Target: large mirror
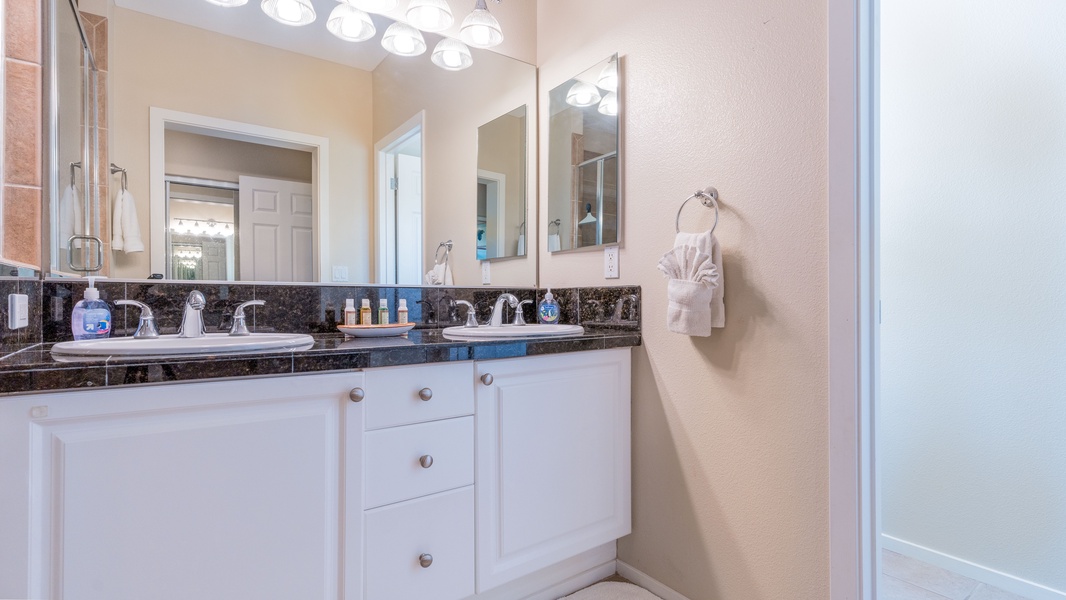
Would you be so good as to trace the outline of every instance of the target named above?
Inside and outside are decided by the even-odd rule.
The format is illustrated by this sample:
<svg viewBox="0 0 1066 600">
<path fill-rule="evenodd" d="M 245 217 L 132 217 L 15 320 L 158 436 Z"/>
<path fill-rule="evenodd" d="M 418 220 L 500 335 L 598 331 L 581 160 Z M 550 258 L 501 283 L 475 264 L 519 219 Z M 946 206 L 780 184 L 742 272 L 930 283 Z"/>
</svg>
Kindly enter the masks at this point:
<svg viewBox="0 0 1066 600">
<path fill-rule="evenodd" d="M 621 103 L 619 80 L 619 57 L 615 55 L 553 89 L 549 95 L 549 114 L 548 217 L 547 248 L 549 252 L 585 249 L 621 243 L 621 213 L 619 129 Z"/>
<path fill-rule="evenodd" d="M 347 282 L 422 285 L 440 243 L 451 240 L 450 265 L 454 285 L 481 285 L 477 224 L 469 218 L 478 210 L 480 128 L 501 116 L 536 109 L 536 72 L 533 66 L 489 50 L 471 48 L 472 67 L 445 71 L 430 59 L 441 36 L 423 32 L 427 51 L 414 58 L 385 52 L 380 41 L 393 20 L 372 14 L 376 35 L 363 43 L 344 42 L 326 31 L 326 19 L 338 4 L 335 0 L 312 0 L 319 19 L 303 27 L 284 26 L 266 16 L 256 1 L 227 9 L 202 0 L 81 0 L 81 16 L 104 23 L 95 27 L 101 92 L 100 153 L 103 176 L 99 217 L 106 276 L 129 279 Z M 523 202 L 530 194 L 529 151 L 522 147 L 522 163 L 509 166 L 520 189 L 509 196 L 504 251 L 517 256 L 520 223 L 535 223 L 535 209 Z M 506 262 L 493 272 L 493 285 L 536 285 L 534 258 Z M 521 144 L 531 139 L 533 123 L 523 118 Z M 52 275 L 77 274 L 58 268 Z M 502 26 L 521 27 L 523 22 L 513 21 Z"/>
<path fill-rule="evenodd" d="M 477 243 L 477 258 L 482 261 L 526 256 L 526 148 L 527 110 L 525 106 L 521 106 L 478 128 Z"/>
</svg>

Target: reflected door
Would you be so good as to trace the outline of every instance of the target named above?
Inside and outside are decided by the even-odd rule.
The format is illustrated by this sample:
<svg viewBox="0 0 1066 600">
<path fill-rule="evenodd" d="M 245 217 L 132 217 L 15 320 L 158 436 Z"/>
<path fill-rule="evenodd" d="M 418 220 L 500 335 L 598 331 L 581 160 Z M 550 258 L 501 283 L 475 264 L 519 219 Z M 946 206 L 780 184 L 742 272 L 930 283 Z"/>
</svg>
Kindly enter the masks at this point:
<svg viewBox="0 0 1066 600">
<path fill-rule="evenodd" d="M 257 281 L 279 281 L 314 282 L 314 252 L 312 188 L 310 184 L 264 178 L 241 176 L 239 180 L 239 215 L 240 271 L 243 279 Z"/>
</svg>

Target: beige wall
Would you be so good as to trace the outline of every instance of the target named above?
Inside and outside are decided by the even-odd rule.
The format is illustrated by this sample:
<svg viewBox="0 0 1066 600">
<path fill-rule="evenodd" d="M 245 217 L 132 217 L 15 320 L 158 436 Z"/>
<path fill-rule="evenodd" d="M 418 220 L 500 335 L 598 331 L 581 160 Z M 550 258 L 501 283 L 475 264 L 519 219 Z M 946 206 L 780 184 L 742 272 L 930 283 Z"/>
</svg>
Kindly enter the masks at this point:
<svg viewBox="0 0 1066 600">
<path fill-rule="evenodd" d="M 428 270 L 439 242 L 450 239 L 455 242 L 451 258 L 456 285 L 481 285 L 481 269 L 476 257 L 477 129 L 483 125 L 523 104 L 534 105 L 536 98 L 536 79 L 532 67 L 491 52 L 475 52 L 475 67 L 459 72 L 444 71 L 427 60 L 415 63 L 390 55 L 374 70 L 374 140 L 382 139 L 421 111 L 427 97 L 435 100 L 425 113 L 423 186 L 425 191 L 424 222 L 424 263 Z M 531 286 L 536 284 L 536 260 L 532 255 L 521 258 L 492 263 L 492 285 Z M 527 134 L 533 140 L 533 119 L 529 119 Z M 532 213 L 527 211 L 527 223 L 533 223 Z"/>
<path fill-rule="evenodd" d="M 546 133 L 546 91 L 617 51 L 622 55 L 625 99 L 623 129 L 625 244 L 620 255 L 621 280 L 603 281 L 602 252 L 541 256 L 541 285 L 640 284 L 643 289 L 644 346 L 635 350 L 633 388 L 634 533 L 619 543 L 620 558 L 694 600 L 828 599 L 828 511 L 826 185 L 826 6 L 815 0 L 728 1 L 724 0 L 673 0 L 651 4 L 636 0 L 539 0 L 538 62 L 540 66 L 542 134 Z M 675 210 L 694 189 L 713 184 L 721 191 L 724 211 L 718 231 L 725 257 L 727 327 L 708 338 L 687 338 L 665 330 L 666 282 L 655 268 L 658 258 L 673 243 Z M 711 211 L 689 205 L 681 221 L 688 231 L 710 228 Z M 541 171 L 541 189 L 546 189 L 547 172 Z"/>
<path fill-rule="evenodd" d="M 149 174 L 149 107 L 158 107 L 325 137 L 330 140 L 330 254 L 334 264 L 348 265 L 351 281 L 371 281 L 371 228 L 369 220 L 370 170 L 366 167 L 372 159 L 371 73 L 177 24 L 112 6 L 110 52 L 111 92 L 111 160 L 128 169 L 130 189 L 135 196 L 142 223 L 148 223 Z M 112 277 L 144 277 L 148 272 L 148 252 L 128 255 L 116 253 Z"/>
<path fill-rule="evenodd" d="M 526 218 L 525 203 L 519 199 L 526 189 L 526 154 L 522 150 L 526 141 L 525 134 L 530 116 L 525 119 L 509 115 L 504 115 L 479 128 L 477 141 L 478 167 L 491 172 L 504 174 L 507 178 L 504 192 L 505 206 L 504 248 L 499 251 L 502 256 L 513 256 L 516 252 L 520 225 Z M 495 235 L 495 224 L 488 223 L 488 233 Z"/>
<path fill-rule="evenodd" d="M 167 131 L 165 144 L 166 162 L 165 168 L 167 174 L 237 183 L 241 175 L 279 179 L 308 183 L 312 182 L 312 158 L 310 152 L 261 145 L 176 131 Z"/>
</svg>

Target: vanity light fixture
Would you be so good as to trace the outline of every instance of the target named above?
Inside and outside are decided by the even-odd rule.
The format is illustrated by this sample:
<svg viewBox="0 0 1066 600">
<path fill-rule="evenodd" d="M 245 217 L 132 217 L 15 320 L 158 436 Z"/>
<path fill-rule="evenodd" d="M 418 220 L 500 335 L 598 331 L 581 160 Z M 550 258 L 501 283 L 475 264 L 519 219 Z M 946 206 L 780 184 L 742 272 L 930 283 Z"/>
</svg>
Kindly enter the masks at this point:
<svg viewBox="0 0 1066 600">
<path fill-rule="evenodd" d="M 457 40 L 450 38 L 443 38 L 436 46 L 431 57 L 432 62 L 441 68 L 451 71 L 457 71 L 465 69 L 473 65 L 473 58 L 469 49 L 465 44 Z"/>
<path fill-rule="evenodd" d="M 605 94 L 598 107 L 598 112 L 604 115 L 613 117 L 618 115 L 618 101 L 617 92 L 611 91 Z"/>
<path fill-rule="evenodd" d="M 397 0 L 342 0 L 358 9 L 372 13 L 384 14 L 389 12 L 396 8 L 397 4 Z"/>
<path fill-rule="evenodd" d="M 421 55 L 426 51 L 426 43 L 420 31 L 414 27 L 405 23 L 398 21 L 389 26 L 382 38 L 382 46 L 388 51 L 396 55 L 409 57 Z"/>
<path fill-rule="evenodd" d="M 238 7 L 246 4 L 249 0 L 205 0 L 209 3 L 224 7 Z"/>
<path fill-rule="evenodd" d="M 589 202 L 586 205 L 586 216 L 582 220 L 578 222 L 579 225 L 583 225 L 587 224 L 596 223 L 597 221 L 596 217 L 592 215 L 591 208 L 592 210 L 592 206 Z"/>
<path fill-rule="evenodd" d="M 353 42 L 361 42 L 372 38 L 376 33 L 376 29 L 369 15 L 365 12 L 356 8 L 350 4 L 342 1 L 331 13 L 327 21 L 327 30 L 342 40 Z"/>
<path fill-rule="evenodd" d="M 469 45 L 480 48 L 489 48 L 499 45 L 503 40 L 503 34 L 499 22 L 488 10 L 486 0 L 477 0 L 474 10 L 463 20 L 460 31 L 460 38 Z M 495 0 L 499 4 L 500 0 Z"/>
<path fill-rule="evenodd" d="M 595 105 L 599 103 L 602 97 L 598 88 L 590 83 L 582 81 L 578 81 L 572 85 L 567 94 L 566 102 L 572 106 L 579 107 L 586 107 Z"/>
<path fill-rule="evenodd" d="M 612 57 L 600 72 L 596 85 L 600 88 L 608 92 L 617 92 L 619 79 L 618 74 L 618 66 L 616 57 Z"/>
<path fill-rule="evenodd" d="M 310 0 L 262 0 L 261 8 L 268 16 L 282 24 L 294 26 L 300 26 L 312 23 L 317 18 Z"/>
<path fill-rule="evenodd" d="M 450 7 L 446 0 L 411 0 L 405 14 L 409 23 L 420 30 L 430 32 L 439 32 L 448 29 L 454 21 Z"/>
</svg>

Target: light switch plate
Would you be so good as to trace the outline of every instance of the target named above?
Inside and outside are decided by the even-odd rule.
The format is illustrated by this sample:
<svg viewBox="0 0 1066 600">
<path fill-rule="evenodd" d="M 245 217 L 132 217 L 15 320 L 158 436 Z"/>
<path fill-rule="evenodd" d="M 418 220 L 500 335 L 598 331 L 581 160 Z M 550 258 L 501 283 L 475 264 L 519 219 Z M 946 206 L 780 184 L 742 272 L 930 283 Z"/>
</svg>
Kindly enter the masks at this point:
<svg viewBox="0 0 1066 600">
<path fill-rule="evenodd" d="M 604 249 L 604 275 L 605 279 L 619 279 L 619 250 L 618 246 L 609 246 Z"/>
<path fill-rule="evenodd" d="M 8 327 L 11 329 L 18 329 L 28 327 L 28 295 L 22 294 L 9 294 L 8 299 Z"/>
<path fill-rule="evenodd" d="M 491 284 L 491 263 L 487 260 L 481 262 L 482 278 L 482 284 L 487 285 Z"/>
</svg>

